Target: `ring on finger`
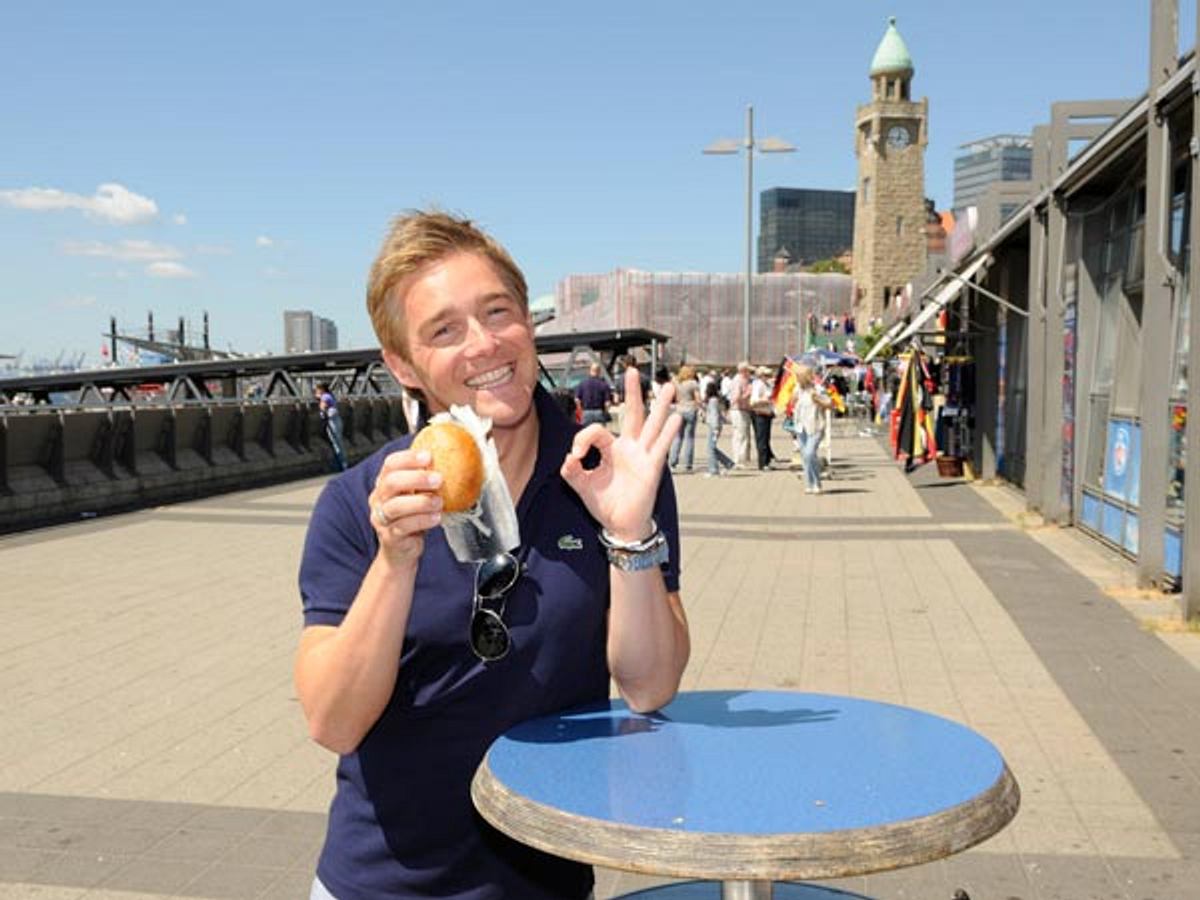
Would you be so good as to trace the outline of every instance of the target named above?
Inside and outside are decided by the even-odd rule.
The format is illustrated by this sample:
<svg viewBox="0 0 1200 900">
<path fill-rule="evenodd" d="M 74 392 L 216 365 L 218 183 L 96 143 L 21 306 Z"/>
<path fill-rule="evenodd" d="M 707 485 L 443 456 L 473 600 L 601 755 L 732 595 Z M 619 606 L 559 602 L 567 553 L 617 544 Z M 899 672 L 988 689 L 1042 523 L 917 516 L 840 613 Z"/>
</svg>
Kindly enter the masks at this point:
<svg viewBox="0 0 1200 900">
<path fill-rule="evenodd" d="M 390 526 L 391 520 L 387 515 L 381 503 L 372 505 L 372 511 L 375 519 L 381 526 L 386 527 Z"/>
</svg>

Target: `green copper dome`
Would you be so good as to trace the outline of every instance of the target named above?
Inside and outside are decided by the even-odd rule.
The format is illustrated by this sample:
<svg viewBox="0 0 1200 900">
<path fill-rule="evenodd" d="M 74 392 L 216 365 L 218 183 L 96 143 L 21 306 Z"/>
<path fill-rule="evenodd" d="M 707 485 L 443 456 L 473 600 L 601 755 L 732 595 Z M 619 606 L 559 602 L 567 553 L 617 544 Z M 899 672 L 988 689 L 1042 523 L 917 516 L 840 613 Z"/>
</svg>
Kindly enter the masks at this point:
<svg viewBox="0 0 1200 900">
<path fill-rule="evenodd" d="M 912 72 L 914 67 L 907 46 L 896 28 L 896 17 L 890 17 L 888 28 L 877 49 L 872 60 L 870 71 L 871 76 L 885 73 L 902 72 Z"/>
</svg>

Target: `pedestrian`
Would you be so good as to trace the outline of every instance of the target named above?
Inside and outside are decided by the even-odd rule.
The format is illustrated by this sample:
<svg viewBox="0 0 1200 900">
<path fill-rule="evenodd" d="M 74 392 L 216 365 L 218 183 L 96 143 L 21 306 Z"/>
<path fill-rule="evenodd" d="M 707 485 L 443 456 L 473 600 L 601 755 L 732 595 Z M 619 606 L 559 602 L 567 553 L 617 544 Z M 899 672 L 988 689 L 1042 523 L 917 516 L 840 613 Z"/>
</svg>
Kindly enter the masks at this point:
<svg viewBox="0 0 1200 900">
<path fill-rule="evenodd" d="M 751 440 L 751 425 L 750 402 L 752 374 L 752 367 L 748 361 L 743 361 L 738 364 L 736 376 L 731 381 L 729 395 L 730 417 L 733 432 L 732 443 L 732 457 L 737 468 L 743 468 L 749 463 Z"/>
<path fill-rule="evenodd" d="M 332 469 L 338 472 L 345 471 L 348 467 L 343 445 L 343 426 L 336 399 L 332 393 L 328 382 L 320 381 L 314 385 L 314 394 L 318 402 L 319 414 L 323 424 L 325 434 L 332 451 Z"/>
<path fill-rule="evenodd" d="M 651 386 L 651 396 L 652 400 L 658 398 L 666 385 L 672 381 L 669 370 L 666 365 L 659 365 L 655 371 L 653 382 Z"/>
<path fill-rule="evenodd" d="M 714 477 L 734 467 L 734 461 L 720 449 L 718 443 L 722 428 L 724 412 L 719 383 L 710 379 L 705 394 L 705 418 L 708 429 L 708 448 L 706 477 Z"/>
<path fill-rule="evenodd" d="M 774 404 L 772 398 L 773 374 L 771 368 L 763 366 L 757 369 L 751 384 L 750 409 L 758 467 L 760 471 L 768 469 L 775 458 L 771 447 L 771 426 L 774 415 Z"/>
<path fill-rule="evenodd" d="M 682 425 L 672 443 L 669 458 L 670 467 L 674 470 L 680 465 L 681 449 L 686 471 L 690 473 L 693 469 L 694 457 L 694 442 L 701 398 L 694 370 L 691 366 L 682 365 L 676 376 L 675 409 L 682 421 Z"/>
<path fill-rule="evenodd" d="M 599 363 L 593 362 L 589 368 L 589 375 L 576 386 L 575 397 L 581 409 L 581 423 L 586 426 L 595 423 L 607 423 L 610 419 L 609 410 L 612 398 L 612 392 L 608 383 L 601 377 L 603 369 Z"/>
<path fill-rule="evenodd" d="M 413 453 L 406 434 L 326 485 L 312 514 L 299 572 L 305 622 L 294 667 L 296 692 L 313 739 L 341 756 L 312 898 L 586 898 L 593 887 L 591 868 L 512 842 L 474 812 L 468 784 L 493 739 L 521 721 L 583 703 L 607 701 L 611 679 L 632 710 L 644 713 L 667 704 L 676 693 L 689 652 L 688 630 L 680 598 L 678 524 L 672 481 L 662 474 L 679 419 L 669 414 L 673 386 L 646 413 L 634 371 L 628 371 L 625 431 L 618 436 L 597 423 L 581 429 L 569 422 L 538 382 L 538 363 L 524 277 L 504 248 L 468 221 L 440 213 L 409 213 L 393 222 L 368 276 L 368 306 L 386 365 L 397 381 L 420 392 L 431 415 L 462 404 L 490 422 L 499 471 L 516 506 L 521 546 L 484 564 L 456 560 L 441 526 L 440 482 L 427 452 Z M 502 625 L 500 646 L 472 642 L 471 623 L 481 608 Z M 598 462 L 584 469 L 589 452 Z"/>
<path fill-rule="evenodd" d="M 793 425 L 796 442 L 800 450 L 806 483 L 805 494 L 818 494 L 822 493 L 821 474 L 821 465 L 818 455 L 819 447 L 824 434 L 824 410 L 833 407 L 833 401 L 817 386 L 813 371 L 809 366 L 801 365 L 796 368 L 796 389 L 793 395 Z"/>
</svg>

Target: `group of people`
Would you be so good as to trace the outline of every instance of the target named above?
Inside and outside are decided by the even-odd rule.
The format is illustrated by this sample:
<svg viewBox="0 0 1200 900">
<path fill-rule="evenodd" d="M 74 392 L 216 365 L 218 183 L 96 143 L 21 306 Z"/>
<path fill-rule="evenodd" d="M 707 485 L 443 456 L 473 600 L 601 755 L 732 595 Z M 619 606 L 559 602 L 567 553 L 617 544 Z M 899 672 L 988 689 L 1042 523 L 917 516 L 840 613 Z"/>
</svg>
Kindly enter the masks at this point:
<svg viewBox="0 0 1200 900">
<path fill-rule="evenodd" d="M 642 383 L 649 400 L 657 397 L 667 383 L 674 386 L 674 411 L 682 422 L 668 454 L 671 470 L 689 472 L 694 470 L 697 428 L 702 422 L 707 428 L 706 477 L 715 477 L 734 468 L 769 469 L 777 458 L 771 446 L 771 429 L 778 412 L 782 411 L 806 473 L 806 493 L 821 493 L 820 470 L 817 452 L 824 435 L 824 418 L 820 411 L 832 407 L 832 401 L 820 387 L 811 368 L 800 365 L 794 370 L 799 383 L 783 410 L 777 410 L 777 386 L 782 372 L 773 368 L 742 362 L 735 369 L 699 371 L 685 363 L 672 375 L 666 366 L 660 366 L 649 384 Z M 610 422 L 623 399 L 604 377 L 601 366 L 594 362 L 587 378 L 580 382 L 571 398 L 580 423 Z M 724 452 L 719 443 L 726 424 L 732 427 L 731 453 Z M 637 366 L 632 357 L 623 358 L 617 368 L 620 372 Z"/>
</svg>

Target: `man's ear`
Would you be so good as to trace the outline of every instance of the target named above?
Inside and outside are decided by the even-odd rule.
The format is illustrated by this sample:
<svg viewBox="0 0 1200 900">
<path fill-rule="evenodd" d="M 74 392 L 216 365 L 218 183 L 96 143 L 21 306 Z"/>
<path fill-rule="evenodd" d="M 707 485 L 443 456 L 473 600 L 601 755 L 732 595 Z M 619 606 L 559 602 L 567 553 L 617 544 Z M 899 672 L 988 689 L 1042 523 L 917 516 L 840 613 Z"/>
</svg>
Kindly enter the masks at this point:
<svg viewBox="0 0 1200 900">
<path fill-rule="evenodd" d="M 398 354 L 383 348 L 381 352 L 384 363 L 393 376 L 406 388 L 420 389 L 422 385 L 413 367 Z"/>
</svg>

